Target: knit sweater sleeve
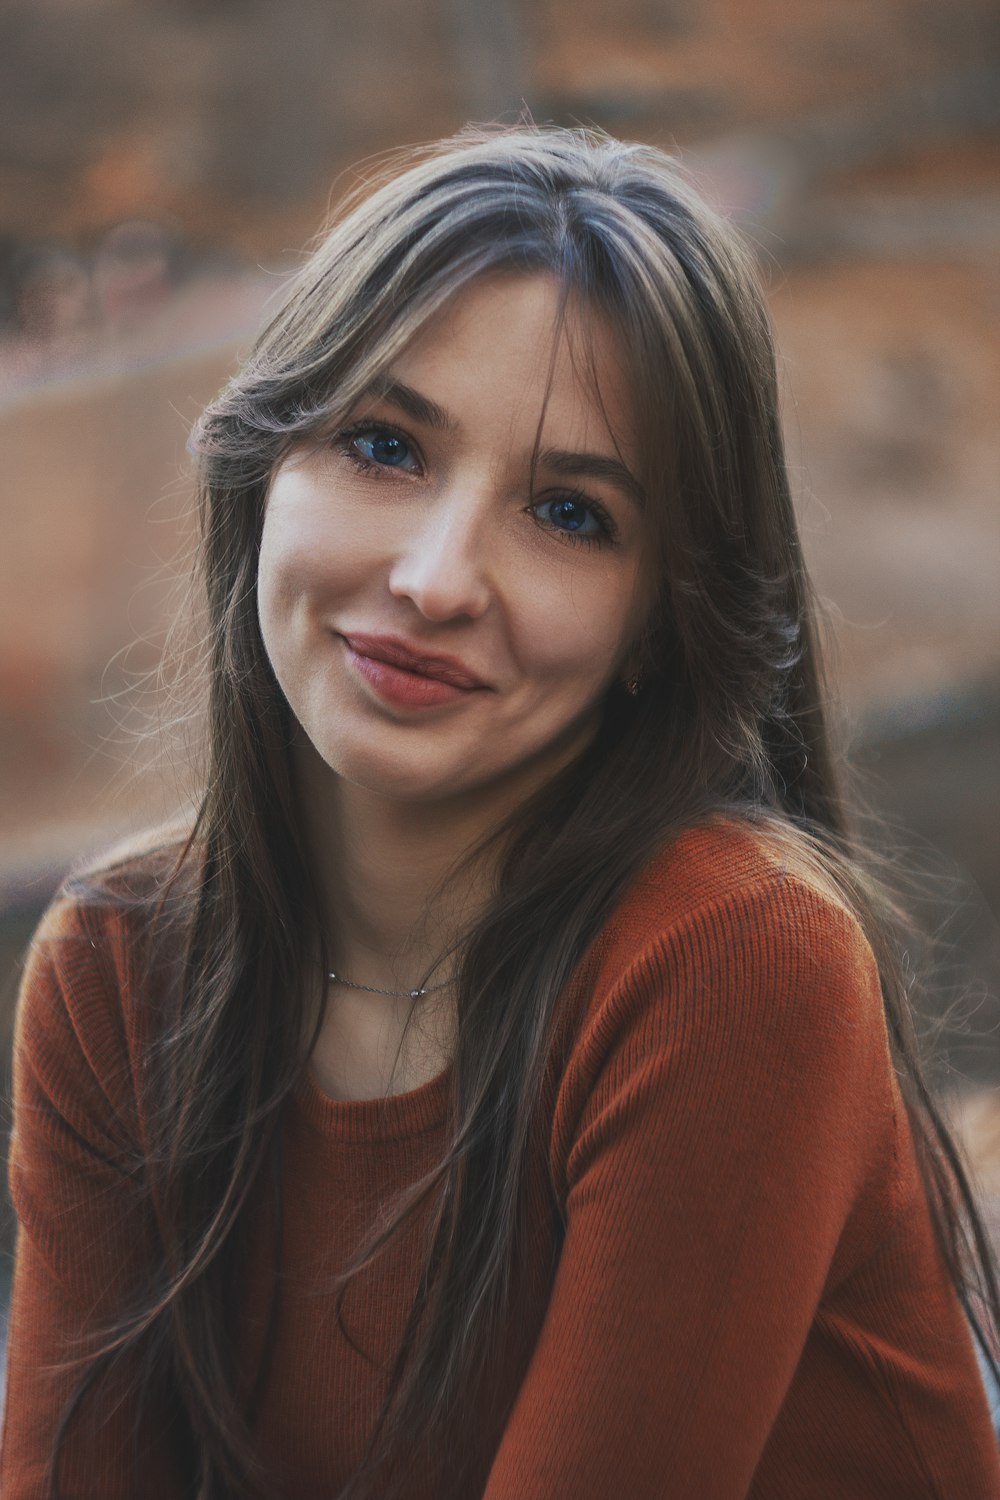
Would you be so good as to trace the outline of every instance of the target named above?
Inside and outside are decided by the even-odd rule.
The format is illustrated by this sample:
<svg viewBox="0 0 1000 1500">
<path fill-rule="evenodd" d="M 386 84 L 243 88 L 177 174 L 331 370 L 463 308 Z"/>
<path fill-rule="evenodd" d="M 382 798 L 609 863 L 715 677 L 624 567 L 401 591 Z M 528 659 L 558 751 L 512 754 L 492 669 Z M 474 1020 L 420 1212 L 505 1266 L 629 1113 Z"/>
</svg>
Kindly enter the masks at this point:
<svg viewBox="0 0 1000 1500">
<path fill-rule="evenodd" d="M 592 1005 L 569 1062 L 555 1115 L 553 1165 L 562 1174 L 566 1234 L 545 1322 L 491 1471 L 485 1500 L 550 1500 L 622 1494 L 638 1500 L 675 1496 L 728 1500 L 744 1497 L 797 1365 L 824 1289 L 845 1249 L 845 1231 L 865 1187 L 877 1178 L 891 1197 L 894 1151 L 894 1095 L 878 978 L 872 954 L 853 919 L 810 886 L 776 876 L 755 888 L 715 899 L 644 942 Z M 852 1252 L 863 1255 L 864 1226 Z"/>
<path fill-rule="evenodd" d="M 122 959 L 113 917 L 61 899 L 50 911 L 33 943 L 19 998 L 14 1061 L 14 1128 L 9 1165 L 10 1192 L 19 1220 L 11 1314 L 0 1488 L 5 1500 L 43 1500 L 55 1438 L 89 1352 L 149 1274 L 155 1235 L 143 1189 L 130 1052 L 121 1002 Z M 142 1453 L 143 1494 L 151 1500 L 180 1500 L 164 1412 L 154 1401 L 138 1411 L 136 1371 L 127 1357 L 93 1390 L 66 1427 L 59 1473 L 63 1500 L 124 1500 L 135 1495 L 134 1454 Z"/>
</svg>

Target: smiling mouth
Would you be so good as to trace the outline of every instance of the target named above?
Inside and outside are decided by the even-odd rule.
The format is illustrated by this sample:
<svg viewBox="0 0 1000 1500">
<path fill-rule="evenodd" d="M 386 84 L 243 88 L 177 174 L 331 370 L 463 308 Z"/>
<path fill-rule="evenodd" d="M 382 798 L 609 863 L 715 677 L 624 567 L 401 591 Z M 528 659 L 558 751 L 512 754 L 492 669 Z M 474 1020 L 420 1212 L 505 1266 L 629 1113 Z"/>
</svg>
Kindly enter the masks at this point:
<svg viewBox="0 0 1000 1500">
<path fill-rule="evenodd" d="M 409 673 L 416 677 L 443 684 L 462 691 L 471 691 L 486 688 L 487 684 L 473 674 L 455 658 L 427 655 L 415 651 L 397 638 L 354 634 L 342 636 L 350 650 L 356 657 L 375 663 L 382 663 L 399 671 Z"/>
</svg>

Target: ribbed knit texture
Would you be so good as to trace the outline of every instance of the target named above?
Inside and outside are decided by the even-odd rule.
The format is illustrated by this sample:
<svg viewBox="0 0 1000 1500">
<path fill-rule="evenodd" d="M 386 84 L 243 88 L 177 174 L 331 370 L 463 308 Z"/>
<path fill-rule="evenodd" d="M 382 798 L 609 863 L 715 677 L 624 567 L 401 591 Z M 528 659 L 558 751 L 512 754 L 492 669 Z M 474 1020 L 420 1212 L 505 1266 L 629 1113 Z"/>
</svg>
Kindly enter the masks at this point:
<svg viewBox="0 0 1000 1500">
<path fill-rule="evenodd" d="M 968 1328 L 933 1238 L 908 1124 L 892 1069 L 874 959 L 854 920 L 830 897 L 731 827 L 691 833 L 648 869 L 594 945 L 562 998 L 528 1173 L 533 1232 L 523 1251 L 515 1402 L 498 1447 L 488 1411 L 465 1432 L 488 1500 L 970 1500 L 1000 1496 L 1000 1462 Z M 156 1258 L 156 1236 L 136 1184 L 143 1146 L 135 1084 L 141 1064 L 123 913 L 59 901 L 34 942 L 18 1014 L 11 1186 L 20 1221 L 0 1488 L 4 1500 L 37 1500 L 58 1414 L 76 1375 L 63 1364 Z M 360 1457 L 418 1277 L 419 1221 L 348 1291 L 344 1319 L 362 1357 L 336 1328 L 328 1282 L 379 1208 L 441 1152 L 450 1077 L 448 1072 L 418 1090 L 383 1100 L 330 1101 L 310 1078 L 288 1108 L 281 1273 L 275 1278 L 263 1245 L 248 1278 L 241 1350 L 253 1368 L 272 1297 L 278 1297 L 274 1347 L 256 1429 L 280 1490 L 294 1500 L 331 1500 Z M 134 1403 L 126 1378 L 119 1405 L 104 1401 L 98 1422 L 73 1429 L 62 1474 L 65 1500 L 185 1500 L 170 1452 L 168 1402 L 142 1414 L 140 1474 L 128 1468 Z M 407 1500 L 435 1500 L 447 1454 L 408 1475 Z"/>
</svg>

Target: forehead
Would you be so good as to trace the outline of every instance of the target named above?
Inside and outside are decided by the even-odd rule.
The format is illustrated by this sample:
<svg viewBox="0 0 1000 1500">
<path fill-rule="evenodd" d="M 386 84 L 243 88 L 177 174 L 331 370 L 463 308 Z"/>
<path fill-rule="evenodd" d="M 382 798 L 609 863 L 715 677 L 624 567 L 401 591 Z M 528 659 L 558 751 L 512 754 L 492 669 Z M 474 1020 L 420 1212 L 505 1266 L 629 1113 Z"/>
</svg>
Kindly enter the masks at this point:
<svg viewBox="0 0 1000 1500">
<path fill-rule="evenodd" d="M 482 276 L 459 291 L 422 327 L 392 363 L 389 375 L 419 390 L 459 423 L 464 416 L 493 426 L 536 427 L 543 412 L 546 438 L 599 445 L 611 453 L 633 448 L 631 374 L 622 344 L 605 315 L 573 294 L 564 297 L 558 279 L 552 274 L 499 272 Z"/>
</svg>

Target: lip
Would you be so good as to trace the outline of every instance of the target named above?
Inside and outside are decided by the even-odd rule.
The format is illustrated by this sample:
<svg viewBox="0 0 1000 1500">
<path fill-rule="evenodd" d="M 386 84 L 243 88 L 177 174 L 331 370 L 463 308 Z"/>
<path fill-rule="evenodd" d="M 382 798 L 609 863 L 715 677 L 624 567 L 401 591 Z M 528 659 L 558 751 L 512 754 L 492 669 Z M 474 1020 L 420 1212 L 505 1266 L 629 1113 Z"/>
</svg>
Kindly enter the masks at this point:
<svg viewBox="0 0 1000 1500">
<path fill-rule="evenodd" d="M 375 662 L 380 662 L 401 670 L 466 691 L 486 688 L 488 684 L 471 672 L 463 662 L 456 657 L 424 653 L 397 636 L 379 636 L 360 633 L 343 634 L 343 638 L 354 655 Z"/>
<path fill-rule="evenodd" d="M 488 686 L 456 658 L 426 655 L 397 637 L 356 634 L 341 634 L 351 666 L 370 690 L 391 708 L 413 711 L 441 708 L 457 703 Z"/>
</svg>

